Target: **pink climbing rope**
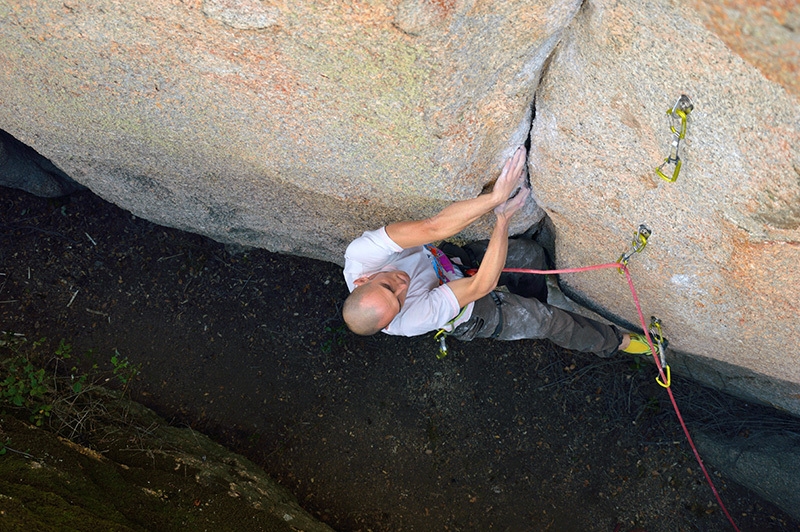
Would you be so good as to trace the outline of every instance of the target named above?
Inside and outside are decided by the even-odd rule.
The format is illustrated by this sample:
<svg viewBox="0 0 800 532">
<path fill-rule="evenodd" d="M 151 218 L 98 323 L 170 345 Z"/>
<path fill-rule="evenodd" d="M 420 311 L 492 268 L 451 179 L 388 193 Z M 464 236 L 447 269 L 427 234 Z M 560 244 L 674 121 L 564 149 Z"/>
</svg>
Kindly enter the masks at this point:
<svg viewBox="0 0 800 532">
<path fill-rule="evenodd" d="M 638 296 L 634 286 L 632 278 L 626 265 L 618 262 L 590 266 L 555 270 L 538 270 L 518 268 L 504 268 L 503 273 L 521 273 L 545 275 L 575 273 L 612 268 L 619 269 L 625 274 L 642 327 L 663 384 L 668 382 L 647 327 Z M 723 502 L 709 474 L 691 437 L 670 387 L 664 385 L 683 431 L 698 463 L 721 509 L 736 532 L 740 531 Z"/>
</svg>

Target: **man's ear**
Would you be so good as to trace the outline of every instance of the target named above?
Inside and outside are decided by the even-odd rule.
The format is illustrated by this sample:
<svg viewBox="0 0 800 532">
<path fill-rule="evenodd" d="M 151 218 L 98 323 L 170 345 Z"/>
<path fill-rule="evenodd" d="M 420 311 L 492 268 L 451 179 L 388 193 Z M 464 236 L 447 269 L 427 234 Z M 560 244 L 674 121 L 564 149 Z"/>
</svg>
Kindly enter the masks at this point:
<svg viewBox="0 0 800 532">
<path fill-rule="evenodd" d="M 358 278 L 353 281 L 354 285 L 357 287 L 361 286 L 366 283 L 370 280 L 370 276 L 363 276 L 359 278 Z"/>
</svg>

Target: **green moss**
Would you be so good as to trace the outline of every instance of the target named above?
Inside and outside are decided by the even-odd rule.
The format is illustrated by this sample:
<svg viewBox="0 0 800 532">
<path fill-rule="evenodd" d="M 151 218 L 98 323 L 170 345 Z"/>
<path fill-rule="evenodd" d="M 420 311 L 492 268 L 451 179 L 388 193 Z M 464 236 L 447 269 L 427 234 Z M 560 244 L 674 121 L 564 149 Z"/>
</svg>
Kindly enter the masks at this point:
<svg viewBox="0 0 800 532">
<path fill-rule="evenodd" d="M 64 460 L 62 444 L 42 431 L 36 431 L 37 440 L 34 444 L 35 452 L 55 461 L 57 467 L 35 460 L 29 460 L 12 453 L 7 453 L 0 460 L 0 497 L 3 501 L 4 512 L 0 526 L 4 530 L 56 530 L 60 531 L 79 530 L 146 530 L 125 518 L 109 501 L 124 505 L 130 503 L 127 497 L 122 497 L 119 488 L 108 492 L 81 475 L 84 471 L 89 476 L 98 474 L 95 464 L 87 463 L 88 468 L 82 470 L 83 464 L 71 459 Z M 12 441 L 21 439 L 15 436 Z"/>
<path fill-rule="evenodd" d="M 259 468 L 189 429 L 170 428 L 149 410 L 130 402 L 120 403 L 112 396 L 107 396 L 107 405 L 110 416 L 97 424 L 97 430 L 87 436 L 103 454 L 59 438 L 48 432 L 5 414 L 0 421 L 0 436 L 7 442 L 6 452 L 0 458 L 0 529 L 6 531 L 98 531 L 193 530 L 289 531 L 293 525 L 309 531 L 330 531 L 328 527 L 315 521 L 302 511 L 288 492 L 268 480 Z M 129 414 L 124 423 L 120 414 L 122 407 Z M 288 513 L 294 517 L 289 523 L 282 518 Z"/>
</svg>

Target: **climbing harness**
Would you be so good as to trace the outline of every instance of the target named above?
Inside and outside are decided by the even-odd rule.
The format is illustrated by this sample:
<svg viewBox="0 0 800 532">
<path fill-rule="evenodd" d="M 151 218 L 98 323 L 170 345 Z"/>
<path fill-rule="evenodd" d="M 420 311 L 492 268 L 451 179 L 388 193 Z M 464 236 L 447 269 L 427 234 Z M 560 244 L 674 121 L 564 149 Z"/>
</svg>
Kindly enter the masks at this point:
<svg viewBox="0 0 800 532">
<path fill-rule="evenodd" d="M 693 109 L 693 104 L 687 95 L 681 95 L 671 109 L 667 110 L 667 115 L 670 121 L 670 128 L 672 135 L 672 140 L 669 153 L 662 164 L 654 169 L 657 175 L 661 178 L 669 182 L 676 182 L 681 169 L 682 163 L 679 153 L 681 141 L 685 138 L 687 127 L 687 119 L 689 114 Z M 664 169 L 670 167 L 674 168 L 671 176 L 665 173 Z"/>
<path fill-rule="evenodd" d="M 499 337 L 502 332 L 503 328 L 503 319 L 502 300 L 496 291 L 491 291 L 490 295 L 495 303 L 498 313 L 498 322 L 490 338 L 495 339 Z"/>
<path fill-rule="evenodd" d="M 437 276 L 440 286 L 454 279 L 455 271 L 454 266 L 447 256 L 438 248 L 430 244 L 427 244 L 423 247 L 429 252 L 430 256 L 429 256 L 433 269 Z"/>
<path fill-rule="evenodd" d="M 647 244 L 648 240 L 652 233 L 652 232 L 648 227 L 643 224 L 641 224 L 634 235 L 631 246 L 631 250 L 621 255 L 617 261 L 620 265 L 627 265 L 631 257 L 636 253 L 643 251 Z M 621 267 L 617 269 L 621 275 L 622 273 L 622 269 Z"/>
<path fill-rule="evenodd" d="M 444 252 L 431 244 L 427 244 L 423 247 L 428 251 L 431 264 L 436 275 L 440 286 L 456 278 L 456 268 Z M 437 359 L 442 359 L 446 357 L 448 353 L 448 348 L 446 342 L 447 336 L 451 333 L 454 328 L 455 323 L 464 313 L 467 307 L 465 305 L 455 317 L 438 330 L 434 337 L 439 344 L 439 349 L 437 355 Z"/>
</svg>

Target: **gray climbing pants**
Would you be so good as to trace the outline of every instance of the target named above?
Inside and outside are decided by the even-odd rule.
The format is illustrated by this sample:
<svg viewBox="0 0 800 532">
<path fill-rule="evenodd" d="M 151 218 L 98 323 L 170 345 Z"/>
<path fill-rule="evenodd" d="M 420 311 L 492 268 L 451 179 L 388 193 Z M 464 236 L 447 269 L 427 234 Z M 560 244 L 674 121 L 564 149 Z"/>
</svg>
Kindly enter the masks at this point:
<svg viewBox="0 0 800 532">
<path fill-rule="evenodd" d="M 547 304 L 546 299 L 546 284 L 543 276 L 531 274 L 513 274 L 503 273 L 499 283 L 506 286 L 511 293 L 496 291 L 476 301 L 470 319 L 457 327 L 450 336 L 467 342 L 475 338 L 496 338 L 502 340 L 535 339 L 547 339 L 564 348 L 576 351 L 593 353 L 601 357 L 611 357 L 617 350 L 623 336 L 617 328 Z M 546 255 L 537 242 L 526 238 L 510 239 L 506 268 L 548 269 Z M 463 253 L 455 250 L 455 246 L 441 247 L 446 254 L 458 256 L 467 267 L 478 267 L 489 241 L 480 241 L 462 247 Z"/>
</svg>

